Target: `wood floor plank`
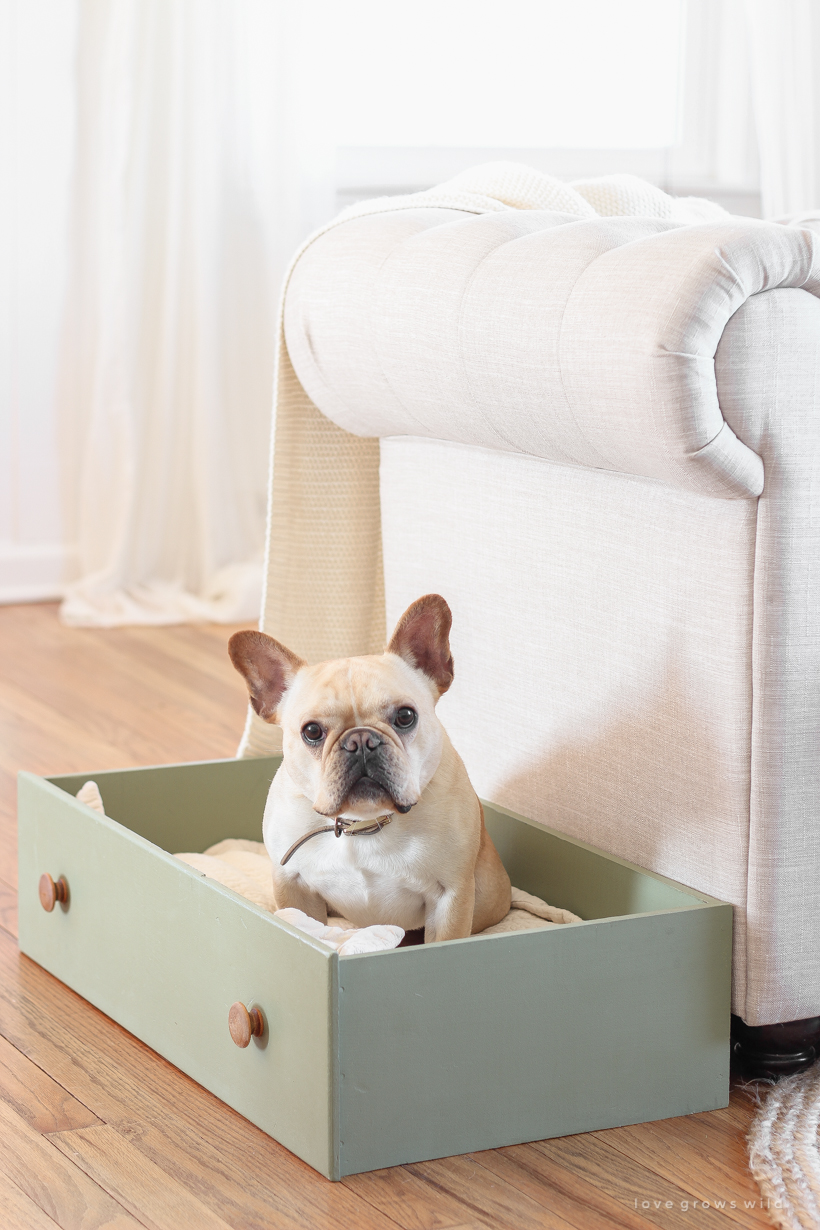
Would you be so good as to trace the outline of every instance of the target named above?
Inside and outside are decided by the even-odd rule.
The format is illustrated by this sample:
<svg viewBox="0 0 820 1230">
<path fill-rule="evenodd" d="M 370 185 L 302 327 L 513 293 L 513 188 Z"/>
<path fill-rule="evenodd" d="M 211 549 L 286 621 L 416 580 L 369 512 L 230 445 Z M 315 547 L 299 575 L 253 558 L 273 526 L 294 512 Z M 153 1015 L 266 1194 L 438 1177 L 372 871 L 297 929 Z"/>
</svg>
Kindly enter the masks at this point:
<svg viewBox="0 0 820 1230">
<path fill-rule="evenodd" d="M 673 1182 L 701 1201 L 725 1201 L 727 1214 L 734 1222 L 747 1227 L 770 1226 L 768 1219 L 758 1205 L 760 1192 L 748 1168 L 744 1133 L 711 1113 L 641 1125 L 614 1129 L 594 1134 L 611 1147 Z"/>
<path fill-rule="evenodd" d="M 396 1223 L 355 1195 L 340 1183 L 331 1183 L 229 1109 L 220 1105 L 216 1131 L 209 1131 L 181 1117 L 170 1124 L 166 1117 L 151 1121 L 146 1117 L 116 1122 L 112 1125 L 171 1179 L 199 1197 L 231 1224 L 245 1230 L 312 1230 L 329 1226 L 343 1230 L 396 1230 Z"/>
<path fill-rule="evenodd" d="M 653 1223 L 645 1219 L 641 1213 L 601 1190 L 573 1171 L 556 1163 L 528 1144 L 484 1152 L 471 1155 L 475 1161 L 549 1210 L 581 1230 L 651 1230 Z"/>
<path fill-rule="evenodd" d="M 17 893 L 16 888 L 0 879 L 0 927 L 16 939 L 17 935 Z"/>
<path fill-rule="evenodd" d="M 715 1119 L 740 1132 L 745 1136 L 749 1131 L 757 1106 L 757 1098 L 761 1092 L 765 1095 L 768 1086 L 768 1082 L 745 1082 L 739 1078 L 733 1080 L 729 1106 L 710 1113 Z"/>
<path fill-rule="evenodd" d="M 2 1223 L 4 1230 L 57 1230 L 58 1223 L 49 1217 L 4 1173 L 0 1170 L 0 1210 L 2 1210 Z"/>
<path fill-rule="evenodd" d="M 244 700 L 236 685 L 241 683 L 226 657 L 223 682 L 215 681 L 206 669 L 189 671 L 184 681 L 176 678 L 178 670 L 174 657 L 160 654 L 158 660 L 145 663 L 128 647 L 124 630 L 61 629 L 53 618 L 47 630 L 41 626 L 41 613 L 28 625 L 9 630 L 5 611 L 0 611 L 0 629 L 3 639 L 3 677 L 9 690 L 6 699 L 0 699 L 1 741 L 13 768 L 24 767 L 48 773 L 232 755 L 244 720 Z M 32 635 L 41 657 L 37 669 L 32 670 Z M 30 763 L 32 751 L 40 753 L 38 765 Z M 226 641 L 230 628 L 222 633 Z"/>
<path fill-rule="evenodd" d="M 449 1230 L 456 1224 L 467 1225 L 474 1212 L 460 1200 L 432 1186 L 403 1167 L 395 1167 L 374 1172 L 347 1177 L 341 1182 L 359 1197 L 389 1217 L 403 1230 Z"/>
<path fill-rule="evenodd" d="M 0 1131 L 4 1145 L 0 1152 L 0 1169 L 22 1192 L 63 1230 L 133 1230 L 141 1224 L 73 1164 L 45 1137 L 32 1128 L 6 1104 L 0 1100 Z"/>
<path fill-rule="evenodd" d="M 37 628 L 47 649 L 51 637 L 68 638 L 72 651 L 58 672 L 32 671 L 24 653 L 33 633 L 29 626 L 4 629 L 7 650 L 3 679 L 22 716 L 51 710 L 56 718 L 68 717 L 88 744 L 115 745 L 133 757 L 133 763 L 151 764 L 166 761 L 168 744 L 187 745 L 184 758 L 196 759 L 233 754 L 243 724 L 245 703 L 241 682 L 227 657 L 227 642 L 231 629 L 225 627 L 223 651 L 226 660 L 219 679 L 203 666 L 199 669 L 167 653 L 161 643 L 147 641 L 142 652 L 136 652 L 129 630 L 62 629 L 50 626 Z M 102 767 L 100 762 L 85 761 L 88 768 Z M 58 732 L 63 728 L 56 722 L 53 729 Z"/>
<path fill-rule="evenodd" d="M 13 772 L 20 768 L 49 775 L 65 771 L 68 764 L 76 763 L 78 753 L 82 755 L 90 769 L 120 762 L 122 768 L 140 763 L 140 747 L 133 751 L 115 738 L 111 740 L 87 730 L 78 738 L 77 724 L 68 712 L 59 710 L 9 679 L 0 678 L 0 767 Z"/>
<path fill-rule="evenodd" d="M 43 1134 L 93 1126 L 100 1123 L 99 1118 L 58 1083 L 13 1046 L 4 1038 L 0 1037 L 0 1098 L 35 1130 Z"/>
<path fill-rule="evenodd" d="M 450 1158 L 415 1164 L 406 1167 L 409 1172 L 425 1181 L 431 1188 L 461 1201 L 471 1210 L 473 1219 L 481 1225 L 500 1230 L 577 1230 L 577 1227 L 494 1174 L 468 1156 Z"/>
<path fill-rule="evenodd" d="M 228 686 L 235 694 L 237 711 L 242 711 L 247 705 L 247 687 L 233 666 L 227 653 L 227 644 L 233 632 L 251 624 L 237 625 L 180 625 L 168 629 L 161 640 L 157 639 L 154 629 L 134 626 L 123 630 L 123 646 L 136 651 L 139 655 L 152 654 L 159 651 L 179 667 L 193 672 L 197 681 L 204 674 L 221 686 Z M 224 694 L 215 693 L 224 704 Z"/>
<path fill-rule="evenodd" d="M 548 1158 L 615 1200 L 625 1208 L 631 1208 L 653 1224 L 667 1230 L 691 1230 L 692 1216 L 697 1199 L 682 1187 L 610 1148 L 591 1133 L 535 1143 L 531 1146 Z M 714 1226 L 725 1225 L 724 1215 L 712 1208 L 698 1209 L 698 1225 Z"/>
<path fill-rule="evenodd" d="M 199 1230 L 230 1230 L 230 1225 L 149 1160 L 112 1126 L 100 1125 L 77 1130 L 58 1132 L 48 1139 L 90 1178 L 150 1230 L 176 1230 L 189 1225 Z"/>
</svg>

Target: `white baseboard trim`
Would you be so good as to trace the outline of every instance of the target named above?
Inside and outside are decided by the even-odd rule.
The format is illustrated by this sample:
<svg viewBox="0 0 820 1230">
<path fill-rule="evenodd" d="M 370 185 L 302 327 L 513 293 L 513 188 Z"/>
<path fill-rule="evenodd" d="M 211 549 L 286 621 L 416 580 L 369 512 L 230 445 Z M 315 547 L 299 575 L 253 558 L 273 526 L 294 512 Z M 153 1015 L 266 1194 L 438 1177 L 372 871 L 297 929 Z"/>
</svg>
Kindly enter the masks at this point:
<svg viewBox="0 0 820 1230">
<path fill-rule="evenodd" d="M 61 544 L 24 544 L 0 542 L 0 605 L 18 604 L 62 599 L 67 580 L 74 574 L 76 563 L 76 551 Z"/>
</svg>

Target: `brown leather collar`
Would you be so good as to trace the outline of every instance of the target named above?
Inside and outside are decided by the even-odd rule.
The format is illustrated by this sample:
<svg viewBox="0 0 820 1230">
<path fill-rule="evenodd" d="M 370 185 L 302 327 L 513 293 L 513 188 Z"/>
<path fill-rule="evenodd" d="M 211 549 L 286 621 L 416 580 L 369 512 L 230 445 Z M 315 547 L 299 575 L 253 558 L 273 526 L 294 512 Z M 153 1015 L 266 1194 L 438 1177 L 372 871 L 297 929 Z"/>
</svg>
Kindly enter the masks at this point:
<svg viewBox="0 0 820 1230">
<path fill-rule="evenodd" d="M 335 819 L 334 823 L 317 828 L 299 838 L 287 851 L 280 861 L 280 866 L 284 866 L 298 849 L 306 842 L 316 835 L 327 832 L 333 832 L 337 838 L 341 836 L 371 835 L 380 832 L 393 818 L 395 813 L 390 813 L 371 821 L 351 821 L 340 816 Z"/>
</svg>

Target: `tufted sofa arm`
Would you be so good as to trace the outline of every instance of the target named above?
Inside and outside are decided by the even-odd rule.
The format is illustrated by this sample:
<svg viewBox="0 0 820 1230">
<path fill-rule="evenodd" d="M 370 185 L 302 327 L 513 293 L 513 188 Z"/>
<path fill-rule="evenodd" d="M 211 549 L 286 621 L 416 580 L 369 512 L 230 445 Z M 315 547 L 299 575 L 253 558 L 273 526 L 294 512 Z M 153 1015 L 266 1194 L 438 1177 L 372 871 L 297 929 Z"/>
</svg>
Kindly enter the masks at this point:
<svg viewBox="0 0 820 1230">
<path fill-rule="evenodd" d="M 754 498 L 764 490 L 763 461 L 724 420 L 715 383 L 715 353 L 728 321 L 751 296 L 782 286 L 820 294 L 820 238 L 809 230 L 739 219 L 686 227 L 656 219 L 627 217 L 582 219 L 534 210 L 472 216 L 438 207 L 364 216 L 334 227 L 307 247 L 293 271 L 284 308 L 287 346 L 297 377 L 316 406 L 340 428 L 360 436 L 425 436 L 531 455 L 550 461 L 653 478 L 690 491 L 723 498 Z"/>
</svg>

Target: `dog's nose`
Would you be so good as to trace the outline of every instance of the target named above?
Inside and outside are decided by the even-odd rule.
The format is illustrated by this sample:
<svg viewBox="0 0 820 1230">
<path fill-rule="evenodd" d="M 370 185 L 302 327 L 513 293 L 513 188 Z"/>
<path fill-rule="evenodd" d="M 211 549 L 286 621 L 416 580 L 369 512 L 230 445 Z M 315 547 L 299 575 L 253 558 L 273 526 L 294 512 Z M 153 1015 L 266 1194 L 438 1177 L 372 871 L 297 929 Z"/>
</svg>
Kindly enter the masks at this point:
<svg viewBox="0 0 820 1230">
<path fill-rule="evenodd" d="M 348 732 L 342 743 L 343 750 L 351 754 L 359 754 L 375 751 L 383 742 L 382 737 L 374 730 L 367 728 L 359 728 Z"/>
</svg>

